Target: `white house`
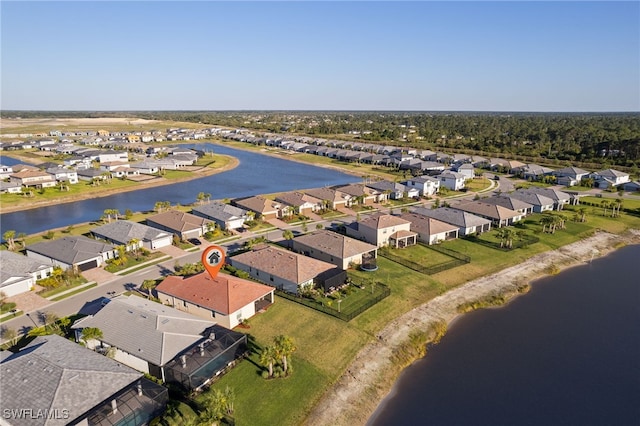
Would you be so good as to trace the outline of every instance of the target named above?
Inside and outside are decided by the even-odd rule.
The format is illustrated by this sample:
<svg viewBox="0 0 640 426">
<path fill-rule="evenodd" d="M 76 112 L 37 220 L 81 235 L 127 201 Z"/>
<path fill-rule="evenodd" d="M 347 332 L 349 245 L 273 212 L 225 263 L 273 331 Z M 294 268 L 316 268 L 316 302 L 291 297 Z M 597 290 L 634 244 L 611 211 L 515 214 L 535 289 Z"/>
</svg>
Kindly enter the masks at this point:
<svg viewBox="0 0 640 426">
<path fill-rule="evenodd" d="M 458 191 L 464 189 L 465 185 L 466 176 L 460 173 L 450 171 L 446 171 L 441 174 L 437 176 L 441 183 L 441 186 L 454 191 Z"/>
<path fill-rule="evenodd" d="M 424 196 L 429 196 L 433 195 L 437 193 L 440 187 L 440 181 L 433 177 L 426 175 L 415 177 L 403 183 L 409 187 L 418 189 L 419 195 Z"/>
</svg>

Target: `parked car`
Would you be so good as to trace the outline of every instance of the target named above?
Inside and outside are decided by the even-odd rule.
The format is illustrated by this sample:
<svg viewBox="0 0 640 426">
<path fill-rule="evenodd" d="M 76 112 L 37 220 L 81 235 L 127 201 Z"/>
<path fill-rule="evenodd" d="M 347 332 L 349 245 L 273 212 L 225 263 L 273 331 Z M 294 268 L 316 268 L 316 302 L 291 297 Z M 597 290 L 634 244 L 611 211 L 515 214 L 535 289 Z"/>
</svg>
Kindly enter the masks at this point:
<svg viewBox="0 0 640 426">
<path fill-rule="evenodd" d="M 201 241 L 199 239 L 195 238 L 191 238 L 187 241 L 194 245 L 198 246 L 201 245 Z"/>
</svg>

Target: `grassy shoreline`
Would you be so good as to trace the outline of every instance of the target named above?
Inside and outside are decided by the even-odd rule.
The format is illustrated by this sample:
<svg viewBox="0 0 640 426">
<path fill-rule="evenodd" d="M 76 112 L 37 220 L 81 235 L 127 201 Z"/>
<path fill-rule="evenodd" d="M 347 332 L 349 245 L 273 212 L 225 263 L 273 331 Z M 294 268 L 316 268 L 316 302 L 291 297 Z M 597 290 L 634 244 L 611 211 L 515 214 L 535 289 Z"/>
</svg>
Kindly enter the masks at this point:
<svg viewBox="0 0 640 426">
<path fill-rule="evenodd" d="M 220 167 L 203 166 L 202 168 L 187 175 L 183 175 L 169 179 L 159 179 L 146 183 L 132 183 L 126 187 L 111 188 L 103 186 L 89 189 L 79 194 L 58 197 L 46 200 L 37 200 L 27 199 L 28 204 L 7 205 L 6 201 L 2 202 L 0 206 L 0 213 L 8 213 L 27 210 L 57 204 L 64 204 L 84 200 L 104 197 L 116 194 L 178 183 L 205 177 L 231 170 L 239 165 L 239 160 L 234 157 L 224 155 L 216 154 L 219 158 L 224 159 L 224 164 Z"/>
<path fill-rule="evenodd" d="M 640 232 L 636 230 L 619 235 L 603 232 L 552 251 L 544 252 L 530 258 L 525 262 L 468 282 L 437 297 L 396 318 L 380 331 L 377 341 L 371 342 L 361 349 L 347 369 L 350 374 L 344 374 L 326 394 L 306 420 L 306 425 L 350 425 L 365 424 L 384 404 L 385 399 L 389 396 L 398 377 L 405 367 L 423 356 L 421 351 L 408 352 L 409 356 L 399 364 L 394 358 L 395 354 L 408 346 L 416 333 L 427 333 L 426 345 L 439 335 L 428 331 L 444 321 L 449 327 L 464 314 L 458 308 L 465 303 L 480 307 L 487 304 L 488 295 L 492 306 L 502 306 L 520 295 L 526 284 L 548 275 L 548 266 L 553 264 L 564 270 L 588 262 L 592 248 L 597 248 L 601 257 L 624 245 L 640 243 Z"/>
</svg>

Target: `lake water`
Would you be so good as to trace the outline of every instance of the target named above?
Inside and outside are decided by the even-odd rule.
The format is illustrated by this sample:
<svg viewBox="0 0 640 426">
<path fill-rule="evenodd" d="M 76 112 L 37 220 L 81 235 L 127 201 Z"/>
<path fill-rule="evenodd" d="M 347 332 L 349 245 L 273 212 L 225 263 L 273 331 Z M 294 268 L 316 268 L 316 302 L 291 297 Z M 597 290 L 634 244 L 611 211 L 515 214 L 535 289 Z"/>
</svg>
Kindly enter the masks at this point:
<svg viewBox="0 0 640 426">
<path fill-rule="evenodd" d="M 369 422 L 370 426 L 399 425 L 640 425 L 640 254 L 640 245 L 623 248 L 608 256 L 533 283 L 530 293 L 516 299 L 502 308 L 476 311 L 465 315 L 453 325 L 439 345 L 430 348 L 427 356 L 405 370 L 397 382 L 391 395 L 381 406 Z"/>
<path fill-rule="evenodd" d="M 0 215 L 2 229 L 30 234 L 73 224 L 98 220 L 102 216 L 105 209 L 117 209 L 122 213 L 127 209 L 134 211 L 147 211 L 152 209 L 157 201 L 168 201 L 185 205 L 195 202 L 198 192 L 210 193 L 213 199 L 238 198 L 293 190 L 352 183 L 361 180 L 357 177 L 329 169 L 260 154 L 207 143 L 188 146 L 238 158 L 240 163 L 235 169 L 199 179 L 87 200 L 55 205 Z M 12 165 L 18 162 L 8 157 L 3 156 L 1 162 L 6 165 Z"/>
</svg>

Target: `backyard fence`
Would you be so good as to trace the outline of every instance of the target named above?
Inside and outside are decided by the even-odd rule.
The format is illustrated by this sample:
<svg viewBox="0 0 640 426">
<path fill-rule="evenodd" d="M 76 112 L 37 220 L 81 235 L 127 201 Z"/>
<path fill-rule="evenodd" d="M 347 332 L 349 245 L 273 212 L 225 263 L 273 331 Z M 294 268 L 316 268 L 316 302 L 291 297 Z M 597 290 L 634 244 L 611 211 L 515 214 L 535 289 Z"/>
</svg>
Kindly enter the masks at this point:
<svg viewBox="0 0 640 426">
<path fill-rule="evenodd" d="M 363 303 L 346 307 L 340 310 L 327 306 L 316 300 L 297 294 L 288 293 L 281 290 L 276 290 L 276 295 L 294 302 L 308 307 L 348 322 L 360 314 L 390 295 L 391 292 L 389 287 L 382 283 L 376 282 L 372 287 L 374 294 L 369 298 L 364 299 Z M 360 286 L 359 285 L 352 281 L 352 285 Z"/>
<path fill-rule="evenodd" d="M 394 253 L 391 249 L 379 251 L 379 255 L 408 268 L 420 273 L 427 275 L 432 275 L 461 265 L 470 263 L 470 257 L 450 249 L 448 249 L 438 245 L 427 245 L 419 242 L 418 244 L 428 249 L 436 251 L 451 258 L 451 260 L 430 266 L 425 266 L 412 261 Z"/>
</svg>

